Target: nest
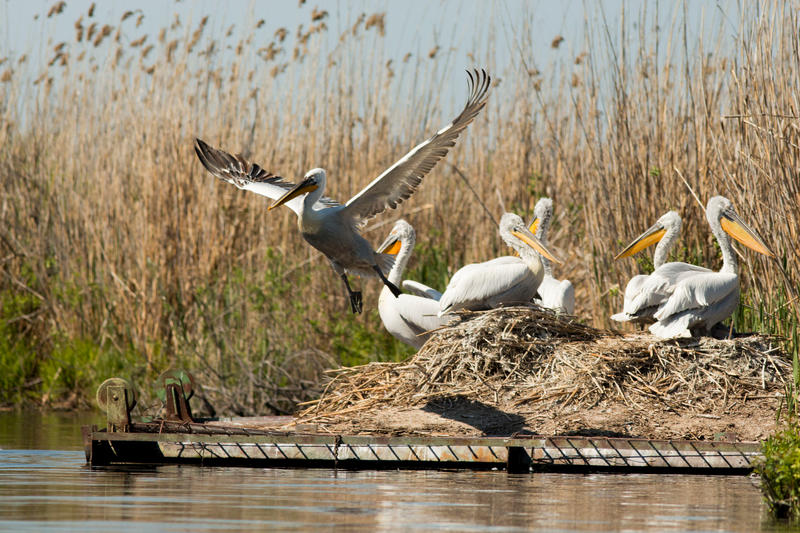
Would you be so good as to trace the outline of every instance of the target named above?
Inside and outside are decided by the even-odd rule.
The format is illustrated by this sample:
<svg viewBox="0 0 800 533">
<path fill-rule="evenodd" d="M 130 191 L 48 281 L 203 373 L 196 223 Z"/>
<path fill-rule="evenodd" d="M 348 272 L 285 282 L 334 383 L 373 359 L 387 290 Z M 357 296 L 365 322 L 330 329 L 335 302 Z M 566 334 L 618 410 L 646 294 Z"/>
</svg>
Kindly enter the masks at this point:
<svg viewBox="0 0 800 533">
<path fill-rule="evenodd" d="M 573 317 L 554 314 L 548 310 L 526 306 L 460 313 L 454 323 L 435 332 L 419 352 L 408 361 L 400 363 L 376 363 L 330 371 L 330 380 L 319 399 L 309 403 L 299 418 L 322 422 L 356 416 L 378 409 L 421 406 L 445 398 L 457 398 L 510 411 L 532 408 L 538 410 L 591 409 L 601 403 L 617 402 L 634 409 L 680 411 L 701 409 L 722 412 L 732 400 L 746 401 L 750 398 L 774 398 L 784 391 L 786 377 L 791 375 L 791 362 L 778 346 L 778 338 L 754 335 L 718 340 L 710 337 L 662 341 L 648 334 L 623 335 L 586 326 Z"/>
</svg>

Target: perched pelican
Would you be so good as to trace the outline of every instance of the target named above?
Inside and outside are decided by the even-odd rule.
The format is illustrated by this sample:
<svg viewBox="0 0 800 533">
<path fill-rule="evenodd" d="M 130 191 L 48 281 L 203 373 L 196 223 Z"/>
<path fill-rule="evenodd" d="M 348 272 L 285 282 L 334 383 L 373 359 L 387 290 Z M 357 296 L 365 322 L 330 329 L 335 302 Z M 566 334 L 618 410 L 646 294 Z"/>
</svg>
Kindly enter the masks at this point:
<svg viewBox="0 0 800 533">
<path fill-rule="evenodd" d="M 328 258 L 335 272 L 341 276 L 348 291 L 352 311 L 359 314 L 362 309 L 361 291 L 352 291 L 347 277 L 348 273 L 371 277 L 378 276 L 394 295 L 400 295 L 400 290 L 385 277 L 392 264 L 393 256 L 376 254 L 357 230 L 365 221 L 389 208 L 393 208 L 413 194 L 425 176 L 455 143 L 458 136 L 473 120 L 486 103 L 491 79 L 485 70 L 468 73 L 469 97 L 461 113 L 450 123 L 430 138 L 414 148 L 343 205 L 323 195 L 326 183 L 326 172 L 319 168 L 308 171 L 300 182 L 295 185 L 242 158 L 211 147 L 198 138 L 195 142 L 195 150 L 202 164 L 211 174 L 240 188 L 275 199 L 269 209 L 285 204 L 297 213 L 299 229 L 305 240 Z"/>
<path fill-rule="evenodd" d="M 448 320 L 438 317 L 439 305 L 437 299 L 408 294 L 401 294 L 397 297 L 393 296 L 389 288 L 384 286 L 379 297 L 378 310 L 385 328 L 396 338 L 416 349 L 420 349 L 429 336 L 428 332 L 445 324 Z M 403 273 L 411 255 L 415 242 L 415 231 L 409 223 L 401 219 L 396 222 L 389 235 L 378 250 L 379 253 L 396 254 L 395 262 L 388 275 L 388 280 L 397 286 L 401 283 Z"/>
<path fill-rule="evenodd" d="M 733 249 L 730 236 L 752 250 L 770 257 L 775 257 L 760 237 L 742 221 L 727 198 L 720 196 L 710 198 L 706 208 L 706 218 L 722 252 L 723 266 L 719 272 L 699 272 L 685 277 L 677 283 L 668 300 L 660 306 L 654 316 L 656 320 L 649 328 L 652 333 L 660 338 L 690 337 L 693 329 L 709 332 L 713 326 L 729 317 L 737 307 L 739 300 L 738 262 Z"/>
<path fill-rule="evenodd" d="M 573 284 L 568 280 L 557 280 L 552 276 L 551 261 L 543 256 L 539 256 L 545 273 L 537 291 L 541 298 L 535 298 L 534 302 L 541 306 L 561 313 L 574 314 L 575 297 Z M 534 219 L 529 228 L 543 245 L 547 246 L 547 236 L 553 212 L 553 206 L 551 198 L 543 197 L 537 203 L 534 208 Z"/>
<path fill-rule="evenodd" d="M 615 257 L 616 260 L 633 255 L 657 242 L 653 263 L 655 270 L 651 275 L 635 275 L 628 283 L 625 290 L 623 312 L 610 316 L 613 320 L 624 322 L 651 323 L 655 321 L 654 315 L 659 305 L 666 301 L 679 281 L 685 277 L 700 272 L 712 272 L 706 268 L 682 262 L 665 263 L 669 252 L 679 237 L 682 221 L 678 213 L 674 211 L 669 211 L 660 217 L 657 222 L 640 235 Z"/>
<path fill-rule="evenodd" d="M 439 301 L 439 316 L 455 310 L 464 309 L 474 310 L 492 308 L 507 304 L 518 304 L 531 302 L 543 278 L 544 271 L 539 254 L 553 261 L 560 263 L 526 226 L 520 217 L 512 213 L 505 213 L 501 219 L 499 231 L 504 241 L 518 253 L 520 257 L 506 256 L 497 258 L 486 262 L 470 264 L 463 267 L 454 274 Z"/>
</svg>

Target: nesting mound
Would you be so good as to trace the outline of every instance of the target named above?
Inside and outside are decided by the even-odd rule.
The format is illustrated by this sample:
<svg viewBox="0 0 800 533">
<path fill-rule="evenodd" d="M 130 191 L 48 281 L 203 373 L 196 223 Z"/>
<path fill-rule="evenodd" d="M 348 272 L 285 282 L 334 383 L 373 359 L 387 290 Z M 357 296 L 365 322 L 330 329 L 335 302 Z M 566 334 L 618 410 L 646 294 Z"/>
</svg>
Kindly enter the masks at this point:
<svg viewBox="0 0 800 533">
<path fill-rule="evenodd" d="M 742 336 L 727 340 L 708 338 L 662 341 L 648 334 L 622 335 L 585 326 L 575 319 L 535 307 L 515 307 L 459 314 L 455 323 L 436 332 L 415 356 L 404 363 L 378 363 L 334 370 L 322 396 L 299 415 L 301 419 L 361 432 L 417 433 L 432 429 L 447 433 L 471 433 L 477 428 L 484 434 L 503 434 L 521 430 L 536 433 L 594 433 L 647 436 L 651 438 L 712 437 L 719 429 L 741 437 L 760 438 L 759 433 L 769 432 L 787 379 L 791 374 L 791 362 L 777 346 L 777 339 L 763 336 Z M 702 424 L 672 424 L 673 431 L 659 431 L 658 426 L 684 416 L 707 421 Z"/>
</svg>

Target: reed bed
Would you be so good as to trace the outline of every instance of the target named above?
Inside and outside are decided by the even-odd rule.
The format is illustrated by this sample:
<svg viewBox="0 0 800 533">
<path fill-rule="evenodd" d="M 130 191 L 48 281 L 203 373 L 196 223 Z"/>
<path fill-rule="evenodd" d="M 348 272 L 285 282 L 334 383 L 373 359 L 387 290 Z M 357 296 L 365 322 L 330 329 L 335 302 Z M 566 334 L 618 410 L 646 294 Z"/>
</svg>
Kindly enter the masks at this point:
<svg viewBox="0 0 800 533">
<path fill-rule="evenodd" d="M 212 34 L 213 20 L 176 20 L 153 36 L 141 33 L 138 12 L 114 21 L 98 21 L 93 9 L 74 22 L 75 36 L 70 42 L 50 44 L 46 69 L 33 73 L 25 56 L 10 50 L 0 60 L 0 319 L 0 405 L 35 401 L 50 405 L 82 403 L 108 374 L 122 374 L 144 385 L 169 365 L 185 365 L 195 373 L 210 411 L 247 413 L 286 412 L 319 394 L 324 369 L 335 365 L 400 360 L 410 354 L 383 331 L 375 307 L 379 286 L 364 283 L 365 314 L 349 316 L 345 296 L 325 261 L 298 236 L 292 212 L 266 213 L 264 199 L 216 182 L 202 169 L 191 150 L 194 135 L 255 160 L 291 180 L 317 165 L 329 169 L 331 197 L 348 198 L 406 151 L 448 121 L 451 113 L 436 90 L 444 79 L 462 76 L 463 67 L 486 66 L 496 79 L 487 108 L 409 202 L 371 224 L 365 235 L 378 243 L 398 215 L 413 223 L 420 239 L 409 277 L 441 288 L 460 265 L 507 253 L 473 191 L 496 217 L 505 209 L 529 215 L 540 194 L 552 196 L 557 210 L 549 241 L 565 262 L 555 273 L 576 285 L 577 314 L 595 328 L 609 327 L 608 316 L 621 307 L 624 283 L 648 264 L 611 260 L 620 247 L 672 207 L 684 215 L 683 245 L 672 257 L 716 267 L 721 262 L 696 199 L 725 194 L 779 256 L 775 263 L 745 251 L 742 268 L 743 304 L 735 319 L 739 328 L 754 327 L 792 339 L 797 323 L 800 135 L 798 131 L 798 12 L 790 2 L 743 6 L 735 32 L 719 27 L 716 42 L 687 42 L 685 9 L 666 22 L 644 9 L 615 28 L 587 22 L 584 42 L 552 42 L 561 55 L 553 65 L 538 65 L 531 42 L 531 16 L 507 28 L 511 45 L 480 39 L 465 59 L 444 48 L 425 55 L 387 56 L 384 44 L 385 13 L 355 15 L 345 31 L 329 40 L 328 14 L 314 7 L 305 25 L 265 35 L 261 23 Z M 508 70 L 494 72 L 491 57 L 509 50 L 512 56 Z"/>
</svg>

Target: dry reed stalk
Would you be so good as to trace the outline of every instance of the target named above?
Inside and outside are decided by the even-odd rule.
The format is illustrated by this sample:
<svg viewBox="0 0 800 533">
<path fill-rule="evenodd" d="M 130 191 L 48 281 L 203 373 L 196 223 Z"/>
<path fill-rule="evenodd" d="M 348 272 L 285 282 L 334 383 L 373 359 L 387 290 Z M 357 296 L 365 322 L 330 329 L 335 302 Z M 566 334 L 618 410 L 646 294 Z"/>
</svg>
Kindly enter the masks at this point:
<svg viewBox="0 0 800 533">
<path fill-rule="evenodd" d="M 346 199 L 441 124 L 444 104 L 437 87 L 454 76 L 453 57 L 442 48 L 434 60 L 416 56 L 389 64 L 378 16 L 367 29 L 364 16 L 328 48 L 324 27 L 263 37 L 257 27 L 229 35 L 211 35 L 206 21 L 177 21 L 154 36 L 141 35 L 133 16 L 113 23 L 137 40 L 114 42 L 112 24 L 80 22 L 82 38 L 58 49 L 58 60 L 44 72 L 25 72 L 21 59 L 0 89 L 0 260 L 0 292 L 36 295 L 40 311 L 20 321 L 46 356 L 61 337 L 95 339 L 122 352 L 133 349 L 151 375 L 174 363 L 197 363 L 214 386 L 235 396 L 239 375 L 259 374 L 247 381 L 247 409 L 259 410 L 261 384 L 286 385 L 286 375 L 267 369 L 308 348 L 338 357 L 355 330 L 374 332 L 383 348 L 393 349 L 374 311 L 352 319 L 327 266 L 297 235 L 293 213 L 266 213 L 262 198 L 219 185 L 203 173 L 190 148 L 194 135 L 250 157 L 292 180 L 314 166 L 329 168 L 331 197 Z M 552 195 L 557 209 L 550 242 L 566 261 L 555 273 L 576 285 L 577 313 L 599 328 L 608 326 L 607 316 L 622 306 L 621 286 L 640 269 L 632 262 L 611 262 L 616 250 L 671 207 L 684 214 L 683 246 L 672 257 L 718 267 L 720 261 L 702 214 L 673 169 L 678 169 L 701 199 L 725 193 L 785 262 L 785 277 L 768 261 L 745 252 L 742 280 L 745 291 L 774 314 L 797 293 L 800 252 L 796 247 L 800 222 L 798 55 L 798 14 L 785 3 L 772 2 L 755 17 L 746 5 L 732 46 L 720 29 L 716 42 L 687 43 L 680 8 L 671 22 L 643 11 L 633 32 L 593 26 L 588 12 L 586 42 L 559 44 L 560 59 L 552 65 L 536 64 L 528 21 L 510 32 L 516 57 L 493 92 L 488 109 L 447 159 L 466 175 L 488 208 L 498 215 L 501 206 L 528 214 L 540 194 Z M 420 237 L 419 272 L 427 268 L 442 279 L 465 263 L 507 254 L 485 212 L 454 171 L 444 165 L 436 169 L 400 215 L 408 214 Z M 290 379 L 317 380 L 316 362 Z M 379 286 L 365 283 L 365 302 L 376 302 Z M 274 40 L 269 58 L 258 52 L 261 38 Z M 498 44 L 491 40 L 474 55 L 489 58 Z M 775 322 L 775 332 L 788 336 L 794 322 Z M 134 43 L 152 44 L 145 64 Z M 644 31 L 656 23 L 673 28 L 657 35 Z M 231 59 L 220 55 L 227 45 L 239 52 Z M 377 228 L 366 235 L 377 243 L 382 236 Z M 33 92 L 25 80 L 41 79 Z"/>
</svg>

